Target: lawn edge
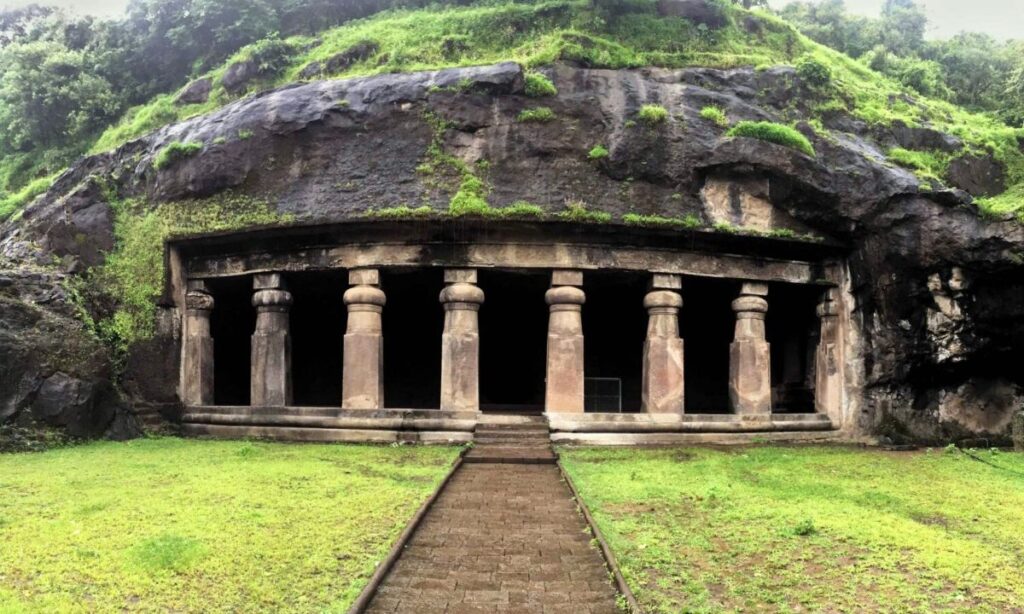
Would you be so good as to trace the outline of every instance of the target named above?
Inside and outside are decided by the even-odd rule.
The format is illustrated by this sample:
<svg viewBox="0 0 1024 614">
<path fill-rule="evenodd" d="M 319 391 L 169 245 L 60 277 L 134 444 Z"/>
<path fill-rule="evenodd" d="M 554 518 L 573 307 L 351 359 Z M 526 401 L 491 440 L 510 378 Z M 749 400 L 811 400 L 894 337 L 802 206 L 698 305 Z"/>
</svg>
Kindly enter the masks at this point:
<svg viewBox="0 0 1024 614">
<path fill-rule="evenodd" d="M 617 589 L 627 602 L 627 611 L 633 614 L 643 614 L 643 611 L 627 583 L 618 565 L 616 558 L 593 517 L 589 509 L 563 465 L 560 456 L 556 463 L 560 472 L 594 537 L 598 542 L 603 557 L 607 565 L 612 572 Z"/>
<path fill-rule="evenodd" d="M 393 545 L 384 561 L 379 565 L 352 605 L 348 610 L 346 614 L 363 614 L 385 578 L 403 552 L 412 536 L 428 512 L 462 464 L 468 448 L 463 447 L 454 463 L 433 493 L 427 498 L 403 530 L 399 537 Z"/>
</svg>

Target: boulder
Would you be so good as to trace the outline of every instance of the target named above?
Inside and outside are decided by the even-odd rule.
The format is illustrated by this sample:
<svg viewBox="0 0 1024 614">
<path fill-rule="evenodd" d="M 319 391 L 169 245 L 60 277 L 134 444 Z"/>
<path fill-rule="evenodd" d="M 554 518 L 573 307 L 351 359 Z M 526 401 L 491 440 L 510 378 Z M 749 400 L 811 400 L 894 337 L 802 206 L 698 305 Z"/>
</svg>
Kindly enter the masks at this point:
<svg viewBox="0 0 1024 614">
<path fill-rule="evenodd" d="M 255 61 L 251 60 L 245 60 L 230 65 L 225 72 L 221 79 L 221 83 L 227 92 L 234 95 L 244 91 L 252 80 L 259 76 L 259 68 Z"/>
<path fill-rule="evenodd" d="M 1005 165 L 989 156 L 966 155 L 953 160 L 950 164 L 947 173 L 947 178 L 950 184 L 966 191 L 976 197 L 984 197 L 993 196 L 1003 193 L 1007 189 L 1006 182 L 1006 170 Z"/>
<path fill-rule="evenodd" d="M 312 79 L 322 75 L 331 75 L 343 72 L 353 65 L 372 57 L 379 49 L 379 45 L 373 41 L 360 41 L 345 50 L 334 55 L 323 61 L 313 61 L 306 65 L 299 73 L 299 78 L 305 80 Z"/>
<path fill-rule="evenodd" d="M 175 101 L 178 105 L 197 104 L 201 104 L 207 102 L 212 89 L 213 82 L 211 78 L 205 77 L 190 82 L 178 95 Z"/>
<path fill-rule="evenodd" d="M 1024 410 L 1019 410 L 1014 414 L 1012 426 L 1012 438 L 1014 450 L 1018 452 L 1024 452 Z"/>
</svg>

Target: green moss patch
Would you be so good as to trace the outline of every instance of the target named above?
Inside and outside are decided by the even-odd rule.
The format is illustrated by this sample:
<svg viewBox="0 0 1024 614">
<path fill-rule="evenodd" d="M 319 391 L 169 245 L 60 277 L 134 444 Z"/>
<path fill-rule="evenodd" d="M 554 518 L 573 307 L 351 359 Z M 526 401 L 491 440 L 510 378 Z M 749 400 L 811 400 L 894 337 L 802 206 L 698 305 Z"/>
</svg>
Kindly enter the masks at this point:
<svg viewBox="0 0 1024 614">
<path fill-rule="evenodd" d="M 128 443 L 102 442 L 44 452 L 0 455 L 0 537 L 0 612 L 152 611 L 197 612 L 267 611 L 346 612 L 417 508 L 437 486 L 458 453 L 451 447 L 283 444 L 146 438 Z"/>
<path fill-rule="evenodd" d="M 724 110 L 716 106 L 706 106 L 701 109 L 700 117 L 715 124 L 722 127 L 728 126 L 729 123 Z"/>
<path fill-rule="evenodd" d="M 202 151 L 204 147 L 203 143 L 194 141 L 186 142 L 172 142 L 159 151 L 154 160 L 153 167 L 159 170 L 165 169 L 183 160 L 197 155 Z"/>
<path fill-rule="evenodd" d="M 541 73 L 533 72 L 528 72 L 525 76 L 525 92 L 527 96 L 534 97 L 555 96 L 558 92 L 551 80 Z"/>
<path fill-rule="evenodd" d="M 552 121 L 556 119 L 556 115 L 549 107 L 535 107 L 537 108 L 525 109 L 520 112 L 517 117 L 517 121 L 523 123 L 544 123 Z"/>
<path fill-rule="evenodd" d="M 17 192 L 6 196 L 0 197 L 0 221 L 6 220 L 27 205 L 38 196 L 47 191 L 51 186 L 59 174 L 48 177 L 40 178 L 33 181 Z"/>
<path fill-rule="evenodd" d="M 944 177 L 951 161 L 952 157 L 941 152 L 916 151 L 899 148 L 893 148 L 888 153 L 888 159 L 896 164 L 914 171 L 920 178 L 939 181 Z"/>
<path fill-rule="evenodd" d="M 585 203 L 578 201 L 570 201 L 565 204 L 565 209 L 557 214 L 560 219 L 568 221 L 588 223 L 598 223 L 602 224 L 611 222 L 612 218 L 612 214 L 602 211 L 590 210 Z"/>
<path fill-rule="evenodd" d="M 655 215 L 644 215 L 632 213 L 627 213 L 622 216 L 623 222 L 628 225 L 651 227 L 667 227 L 685 229 L 693 229 L 700 228 L 703 224 L 699 217 L 693 215 L 689 215 L 684 218 L 678 218 L 666 217 Z"/>
<path fill-rule="evenodd" d="M 609 157 L 610 153 L 606 147 L 602 145 L 595 145 L 588 153 L 588 159 L 594 161 L 601 160 Z"/>
<path fill-rule="evenodd" d="M 628 449 L 561 449 L 561 458 L 610 545 L 626 579 L 646 612 L 793 611 L 1012 611 L 1024 608 L 1024 596 L 1019 589 L 1020 552 L 1024 552 L 1024 489 L 1020 488 L 1024 467 L 1024 454 L 980 452 L 891 453 L 835 447 L 748 447 L 725 451 L 700 448 Z"/>
<path fill-rule="evenodd" d="M 758 139 L 795 149 L 809 156 L 815 156 L 814 148 L 808 139 L 802 134 L 793 128 L 772 122 L 759 122 L 743 121 L 738 123 L 725 134 L 731 137 L 741 137 Z"/>
<path fill-rule="evenodd" d="M 638 120 L 650 126 L 652 126 L 663 123 L 668 120 L 669 114 L 666 108 L 660 105 L 654 104 L 645 104 L 640 109 L 637 115 Z"/>
</svg>

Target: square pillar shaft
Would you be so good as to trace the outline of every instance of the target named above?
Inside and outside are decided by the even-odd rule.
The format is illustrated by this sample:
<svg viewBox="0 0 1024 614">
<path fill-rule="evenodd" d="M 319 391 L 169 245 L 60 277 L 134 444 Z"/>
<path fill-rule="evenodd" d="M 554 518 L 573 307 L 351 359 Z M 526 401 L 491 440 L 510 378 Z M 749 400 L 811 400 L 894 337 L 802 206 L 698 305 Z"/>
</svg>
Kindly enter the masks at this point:
<svg viewBox="0 0 1024 614">
<path fill-rule="evenodd" d="M 842 393 L 841 361 L 839 348 L 838 313 L 838 303 L 835 299 L 836 289 L 828 289 L 817 309 L 817 314 L 820 320 L 820 335 L 815 354 L 815 408 L 817 412 L 828 415 L 836 427 L 841 426 L 842 417 L 841 413 Z"/>
<path fill-rule="evenodd" d="M 477 275 L 475 269 L 450 269 L 445 272 L 446 287 L 441 291 L 439 299 L 445 311 L 444 328 L 442 338 L 440 410 L 479 412 L 479 310 L 484 301 L 484 293 L 476 284 Z"/>
<path fill-rule="evenodd" d="M 285 406 L 292 404 L 291 355 L 291 342 L 289 328 L 289 312 L 293 297 L 285 288 L 281 274 L 256 274 L 254 278 L 254 292 L 252 303 L 257 311 L 256 327 L 251 340 L 251 406 Z"/>
<path fill-rule="evenodd" d="M 375 410 L 384 408 L 382 313 L 386 300 L 385 294 L 379 287 L 379 272 L 375 269 L 356 269 L 349 272 L 349 281 L 352 286 L 344 293 L 344 302 L 347 307 L 348 317 L 344 343 L 342 401 L 342 409 L 365 410 Z"/>
<path fill-rule="evenodd" d="M 644 345 L 641 391 L 642 411 L 649 413 L 667 413 L 682 414 L 684 410 L 684 344 L 679 335 L 678 314 L 683 304 L 682 297 L 674 290 L 680 287 L 678 276 L 655 275 L 651 290 L 644 299 L 644 305 L 649 314 L 647 333 Z"/>
<path fill-rule="evenodd" d="M 210 319 L 215 303 L 204 282 L 189 282 L 189 286 L 185 299 L 186 303 L 182 360 L 182 403 L 187 406 L 208 406 L 214 404 L 214 341 L 210 333 Z"/>
<path fill-rule="evenodd" d="M 739 296 L 731 305 L 737 317 L 734 340 L 730 348 L 729 392 L 732 408 L 738 415 L 770 415 L 772 410 L 771 385 L 770 347 L 765 338 L 765 319 L 768 308 L 767 300 L 768 286 L 762 283 L 744 283 Z"/>
<path fill-rule="evenodd" d="M 584 413 L 584 338 L 582 328 L 582 307 L 585 302 L 585 294 L 582 289 L 582 273 L 577 271 L 554 271 L 552 278 L 552 286 L 544 297 L 550 309 L 547 344 L 545 409 L 549 413 Z"/>
</svg>

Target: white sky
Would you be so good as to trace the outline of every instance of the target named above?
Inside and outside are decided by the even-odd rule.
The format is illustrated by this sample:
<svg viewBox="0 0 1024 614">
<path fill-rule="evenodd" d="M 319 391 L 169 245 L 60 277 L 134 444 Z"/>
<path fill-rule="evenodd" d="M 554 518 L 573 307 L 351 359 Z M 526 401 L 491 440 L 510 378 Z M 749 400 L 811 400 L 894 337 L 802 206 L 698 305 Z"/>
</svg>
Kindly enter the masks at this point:
<svg viewBox="0 0 1024 614">
<path fill-rule="evenodd" d="M 962 31 L 981 31 L 1000 39 L 1018 38 L 1024 40 L 1024 0 L 918 0 L 925 6 L 929 16 L 929 38 L 946 38 Z M 127 4 L 127 0 L 35 0 L 40 3 L 52 4 L 72 9 L 79 12 L 103 15 L 116 15 L 122 12 Z M 884 0 L 845 0 L 849 11 L 877 17 Z M 32 0 L 0 0 L 0 6 L 7 7 L 27 4 Z M 789 0 L 769 0 L 772 7 L 779 8 Z"/>
</svg>

